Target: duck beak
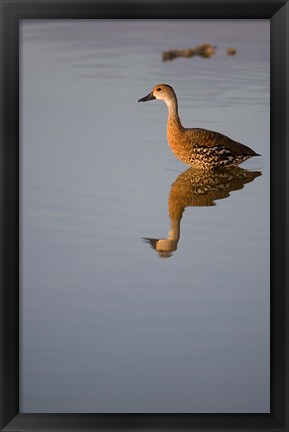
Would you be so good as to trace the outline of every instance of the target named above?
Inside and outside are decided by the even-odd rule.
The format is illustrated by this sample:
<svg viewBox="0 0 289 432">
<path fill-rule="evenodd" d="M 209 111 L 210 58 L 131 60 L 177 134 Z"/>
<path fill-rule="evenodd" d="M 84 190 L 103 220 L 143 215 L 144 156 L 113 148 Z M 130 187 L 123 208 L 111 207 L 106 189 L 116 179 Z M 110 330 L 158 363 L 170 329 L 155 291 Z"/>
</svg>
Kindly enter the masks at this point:
<svg viewBox="0 0 289 432">
<path fill-rule="evenodd" d="M 138 102 L 143 102 L 155 99 L 157 98 L 153 95 L 153 92 L 152 92 L 150 93 L 146 96 L 138 100 Z"/>
</svg>

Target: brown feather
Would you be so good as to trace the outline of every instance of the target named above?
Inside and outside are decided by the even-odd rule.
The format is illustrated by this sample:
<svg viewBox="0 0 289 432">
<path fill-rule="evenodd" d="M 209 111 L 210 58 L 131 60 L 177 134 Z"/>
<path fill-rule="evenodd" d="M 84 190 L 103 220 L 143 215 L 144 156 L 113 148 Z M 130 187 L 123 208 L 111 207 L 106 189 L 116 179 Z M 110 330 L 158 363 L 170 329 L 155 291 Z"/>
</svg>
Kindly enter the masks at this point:
<svg viewBox="0 0 289 432">
<path fill-rule="evenodd" d="M 190 142 L 194 145 L 205 147 L 216 147 L 221 146 L 226 148 L 234 155 L 258 156 L 258 154 L 253 150 L 245 145 L 233 140 L 227 136 L 215 131 L 198 128 L 184 128 L 184 136 L 187 144 Z"/>
</svg>

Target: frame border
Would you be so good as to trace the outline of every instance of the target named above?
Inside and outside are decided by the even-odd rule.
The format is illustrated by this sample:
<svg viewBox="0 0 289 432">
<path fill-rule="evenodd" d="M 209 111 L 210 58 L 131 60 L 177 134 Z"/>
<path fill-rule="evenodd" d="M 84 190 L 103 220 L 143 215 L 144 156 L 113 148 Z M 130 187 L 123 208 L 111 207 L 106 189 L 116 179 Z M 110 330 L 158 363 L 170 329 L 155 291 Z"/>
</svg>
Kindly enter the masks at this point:
<svg viewBox="0 0 289 432">
<path fill-rule="evenodd" d="M 208 431 L 226 430 L 235 431 L 264 431 L 285 432 L 289 430 L 288 413 L 289 409 L 288 388 L 289 379 L 288 356 L 289 339 L 288 324 L 289 309 L 288 296 L 288 227 L 289 205 L 288 196 L 289 174 L 288 140 L 289 136 L 288 116 L 289 64 L 289 2 L 285 0 L 186 0 L 149 1 L 47 0 L 0 0 L 1 48 L 1 132 L 0 157 L 1 193 L 0 272 L 1 276 L 0 297 L 1 306 L 0 409 L 0 427 L 2 432 L 25 431 L 111 431 Z M 271 204 L 271 398 L 271 414 L 19 414 L 19 20 L 24 19 L 58 19 L 100 18 L 161 19 L 185 18 L 190 19 L 212 18 L 217 19 L 270 19 L 271 23 Z"/>
</svg>

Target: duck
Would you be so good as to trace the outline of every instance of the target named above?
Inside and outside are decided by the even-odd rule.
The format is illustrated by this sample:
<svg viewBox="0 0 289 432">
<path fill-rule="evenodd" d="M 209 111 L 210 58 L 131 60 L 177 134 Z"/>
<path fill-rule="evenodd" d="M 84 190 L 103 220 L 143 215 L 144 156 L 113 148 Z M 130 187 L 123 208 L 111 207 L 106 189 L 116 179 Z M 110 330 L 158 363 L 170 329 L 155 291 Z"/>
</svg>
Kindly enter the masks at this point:
<svg viewBox="0 0 289 432">
<path fill-rule="evenodd" d="M 183 163 L 193 168 L 210 169 L 222 168 L 236 166 L 251 158 L 252 156 L 261 156 L 249 147 L 236 141 L 221 133 L 214 131 L 201 128 L 185 128 L 182 124 L 178 112 L 178 103 L 176 94 L 173 88 L 167 84 L 156 84 L 148 95 L 138 100 L 138 102 L 144 102 L 154 100 L 159 100 L 164 101 L 168 108 L 167 133 L 168 144 L 175 157 Z"/>
<path fill-rule="evenodd" d="M 187 169 L 178 176 L 171 185 L 168 197 L 168 213 L 170 222 L 168 234 L 166 238 L 150 238 L 144 237 L 143 240 L 151 246 L 157 253 L 160 258 L 170 258 L 177 249 L 180 238 L 181 226 L 181 222 L 185 209 L 189 207 L 196 207 L 213 206 L 217 205 L 216 201 L 230 197 L 231 192 L 243 189 L 245 185 L 253 181 L 263 173 L 257 171 L 252 171 L 246 170 L 240 167 L 233 167 L 222 170 L 203 170 L 191 168 Z"/>
</svg>

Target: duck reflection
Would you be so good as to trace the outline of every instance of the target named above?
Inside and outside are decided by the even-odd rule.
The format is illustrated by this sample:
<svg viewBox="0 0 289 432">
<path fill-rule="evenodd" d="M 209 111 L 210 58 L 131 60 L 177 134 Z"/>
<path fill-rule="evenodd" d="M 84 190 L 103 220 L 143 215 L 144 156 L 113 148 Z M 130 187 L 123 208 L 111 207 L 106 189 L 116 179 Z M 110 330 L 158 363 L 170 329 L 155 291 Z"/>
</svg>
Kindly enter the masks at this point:
<svg viewBox="0 0 289 432">
<path fill-rule="evenodd" d="M 180 237 L 180 226 L 183 213 L 186 207 L 191 206 L 214 206 L 216 200 L 229 197 L 231 191 L 239 190 L 243 188 L 246 183 L 250 183 L 257 177 L 263 174 L 258 171 L 250 171 L 237 167 L 233 167 L 222 170 L 211 170 L 203 171 L 198 169 L 190 168 L 180 174 L 172 184 L 170 190 L 168 200 L 168 210 L 170 222 L 170 226 L 167 238 L 161 238 L 157 239 L 149 238 L 144 238 L 158 254 L 162 258 L 170 257 L 177 248 Z"/>
</svg>

